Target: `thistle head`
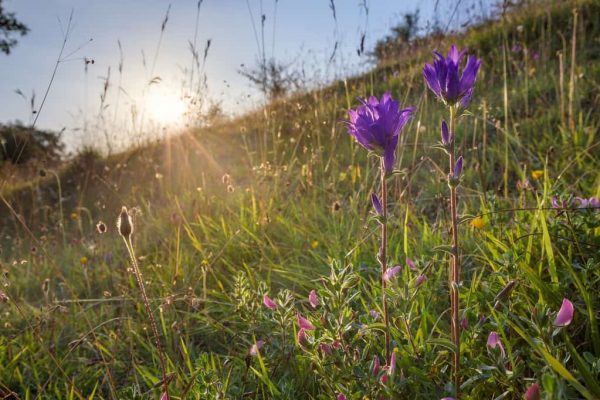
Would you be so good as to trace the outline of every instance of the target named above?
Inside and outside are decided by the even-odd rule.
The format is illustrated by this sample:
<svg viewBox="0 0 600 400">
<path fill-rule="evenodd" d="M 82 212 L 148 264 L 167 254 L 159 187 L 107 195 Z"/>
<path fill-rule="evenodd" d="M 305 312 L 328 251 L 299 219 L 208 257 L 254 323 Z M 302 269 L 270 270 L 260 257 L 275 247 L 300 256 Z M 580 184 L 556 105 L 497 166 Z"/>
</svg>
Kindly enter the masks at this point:
<svg viewBox="0 0 600 400">
<path fill-rule="evenodd" d="M 123 206 L 119 215 L 117 219 L 117 229 L 120 235 L 128 240 L 133 232 L 133 223 L 131 217 L 128 212 L 127 207 Z"/>
</svg>

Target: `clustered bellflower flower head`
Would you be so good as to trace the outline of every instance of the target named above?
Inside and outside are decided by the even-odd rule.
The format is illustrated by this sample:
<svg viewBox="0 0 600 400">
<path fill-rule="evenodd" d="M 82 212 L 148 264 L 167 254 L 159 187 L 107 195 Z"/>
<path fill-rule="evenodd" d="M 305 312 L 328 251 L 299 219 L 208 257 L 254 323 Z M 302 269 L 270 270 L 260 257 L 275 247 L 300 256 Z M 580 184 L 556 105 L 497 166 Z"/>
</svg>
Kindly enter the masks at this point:
<svg viewBox="0 0 600 400">
<path fill-rule="evenodd" d="M 414 108 L 410 107 L 404 109 L 400 109 L 400 105 L 398 101 L 394 100 L 388 91 L 382 95 L 381 100 L 372 95 L 368 100 L 360 99 L 362 105 L 355 109 L 348 110 L 349 120 L 345 121 L 348 129 L 348 133 L 355 138 L 357 142 L 367 150 L 375 152 L 379 157 L 383 157 L 384 163 L 384 168 L 386 173 L 391 172 L 395 161 L 395 154 L 401 129 L 402 129 L 414 112 Z"/>
<path fill-rule="evenodd" d="M 423 69 L 423 75 L 428 86 L 434 94 L 446 104 L 450 106 L 459 106 L 466 109 L 471 101 L 474 85 L 481 62 L 482 61 L 473 56 L 468 56 L 466 64 L 461 74 L 459 70 L 460 65 L 465 55 L 466 50 L 459 51 L 454 44 L 450 49 L 447 57 L 434 50 L 435 59 L 432 64 L 426 64 Z"/>
</svg>

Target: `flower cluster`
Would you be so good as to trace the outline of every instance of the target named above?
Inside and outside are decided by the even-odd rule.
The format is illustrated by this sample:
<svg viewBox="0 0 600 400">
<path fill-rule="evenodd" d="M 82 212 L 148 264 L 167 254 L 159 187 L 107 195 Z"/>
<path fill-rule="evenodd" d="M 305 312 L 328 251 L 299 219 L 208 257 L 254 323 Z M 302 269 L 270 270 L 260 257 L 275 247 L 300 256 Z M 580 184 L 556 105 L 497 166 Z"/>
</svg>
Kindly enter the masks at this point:
<svg viewBox="0 0 600 400">
<path fill-rule="evenodd" d="M 360 99 L 362 105 L 355 109 L 348 110 L 349 120 L 345 121 L 350 135 L 354 137 L 357 142 L 367 150 L 375 152 L 378 156 L 383 157 L 386 172 L 392 171 L 395 160 L 395 154 L 401 129 L 402 129 L 414 112 L 414 108 L 410 107 L 401 109 L 398 101 L 394 100 L 389 92 L 385 92 L 380 100 L 372 95 L 368 100 Z"/>
</svg>

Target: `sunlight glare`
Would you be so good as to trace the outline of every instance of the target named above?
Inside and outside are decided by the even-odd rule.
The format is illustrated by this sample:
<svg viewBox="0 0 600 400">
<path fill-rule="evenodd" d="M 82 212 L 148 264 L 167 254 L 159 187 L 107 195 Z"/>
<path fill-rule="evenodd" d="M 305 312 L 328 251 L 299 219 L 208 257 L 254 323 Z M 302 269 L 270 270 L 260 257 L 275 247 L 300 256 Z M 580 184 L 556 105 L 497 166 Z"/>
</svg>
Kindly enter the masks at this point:
<svg viewBox="0 0 600 400">
<path fill-rule="evenodd" d="M 158 93 L 153 93 L 148 97 L 147 106 L 148 117 L 155 122 L 164 125 L 175 125 L 183 123 L 184 117 L 186 110 L 186 105 L 184 101 L 174 94 Z"/>
</svg>

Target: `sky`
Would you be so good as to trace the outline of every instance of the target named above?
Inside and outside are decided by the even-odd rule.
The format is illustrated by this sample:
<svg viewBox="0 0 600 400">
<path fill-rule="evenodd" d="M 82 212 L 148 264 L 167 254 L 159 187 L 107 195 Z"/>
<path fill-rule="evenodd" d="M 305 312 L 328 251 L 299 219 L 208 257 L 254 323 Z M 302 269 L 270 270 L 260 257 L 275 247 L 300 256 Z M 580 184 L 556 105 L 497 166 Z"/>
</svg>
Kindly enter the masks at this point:
<svg viewBox="0 0 600 400">
<path fill-rule="evenodd" d="M 303 71 L 310 82 L 323 83 L 364 70 L 372 66 L 372 60 L 366 55 L 358 56 L 356 52 L 364 32 L 366 50 L 372 50 L 377 40 L 383 38 L 405 13 L 419 10 L 422 33 L 432 24 L 435 14 L 442 26 L 459 27 L 467 18 L 466 9 L 480 14 L 492 0 L 335 0 L 336 21 L 328 0 L 203 0 L 198 14 L 198 0 L 3 0 L 2 6 L 30 28 L 30 32 L 21 38 L 9 56 L 0 54 L 0 124 L 17 120 L 31 124 L 37 116 L 36 126 L 43 129 L 64 130 L 63 138 L 70 148 L 99 144 L 119 130 L 131 132 L 177 126 L 184 110 L 192 63 L 191 43 L 195 41 L 201 59 L 207 40 L 211 41 L 203 71 L 206 76 L 207 88 L 201 91 L 205 104 L 218 104 L 227 115 L 239 114 L 262 105 L 264 98 L 238 70 L 255 66 L 261 50 L 261 15 L 265 14 L 264 31 L 264 51 L 267 58 L 272 57 L 296 71 Z M 72 18 L 64 51 L 42 110 L 40 105 L 50 81 L 63 41 L 70 14 Z M 105 99 L 101 100 L 109 68 L 110 74 Z M 160 31 L 168 8 L 169 16 L 162 36 Z M 330 62 L 336 41 L 338 45 L 334 59 Z M 140 127 L 140 120 L 149 120 L 148 125 Z M 31 100 L 34 94 L 34 111 L 40 114 L 32 113 Z M 122 74 L 118 69 L 122 60 Z"/>
</svg>

